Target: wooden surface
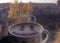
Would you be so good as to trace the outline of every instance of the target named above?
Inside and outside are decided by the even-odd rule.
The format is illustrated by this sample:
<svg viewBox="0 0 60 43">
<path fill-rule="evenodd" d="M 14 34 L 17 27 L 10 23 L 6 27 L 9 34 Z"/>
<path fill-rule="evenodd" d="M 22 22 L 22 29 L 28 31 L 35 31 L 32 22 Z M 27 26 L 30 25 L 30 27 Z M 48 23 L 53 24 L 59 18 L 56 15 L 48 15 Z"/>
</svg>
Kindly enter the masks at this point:
<svg viewBox="0 0 60 43">
<path fill-rule="evenodd" d="M 59 31 L 56 32 L 55 39 L 53 42 L 54 43 L 60 43 L 60 28 Z"/>
</svg>

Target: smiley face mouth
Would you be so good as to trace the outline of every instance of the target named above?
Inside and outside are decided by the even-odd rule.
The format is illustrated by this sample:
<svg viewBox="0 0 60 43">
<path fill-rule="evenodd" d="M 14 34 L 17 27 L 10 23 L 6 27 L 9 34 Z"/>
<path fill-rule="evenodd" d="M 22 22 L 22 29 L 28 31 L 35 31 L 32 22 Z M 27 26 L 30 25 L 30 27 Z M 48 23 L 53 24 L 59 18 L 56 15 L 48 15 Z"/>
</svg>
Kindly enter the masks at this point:
<svg viewBox="0 0 60 43">
<path fill-rule="evenodd" d="M 20 34 L 16 32 L 13 32 L 14 35 L 21 36 L 32 36 L 38 34 L 39 32 L 34 33 L 24 34 Z"/>
</svg>

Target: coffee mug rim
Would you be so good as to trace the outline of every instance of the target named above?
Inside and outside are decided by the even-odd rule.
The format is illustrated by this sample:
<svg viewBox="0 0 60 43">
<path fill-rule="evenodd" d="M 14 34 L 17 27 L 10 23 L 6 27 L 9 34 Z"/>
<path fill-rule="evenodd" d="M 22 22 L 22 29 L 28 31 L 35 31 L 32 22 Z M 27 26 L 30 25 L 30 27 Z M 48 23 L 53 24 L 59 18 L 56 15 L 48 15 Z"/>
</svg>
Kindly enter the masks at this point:
<svg viewBox="0 0 60 43">
<path fill-rule="evenodd" d="M 22 38 L 34 37 L 38 35 L 44 31 L 44 27 L 40 24 L 35 22 L 21 22 L 19 23 L 13 24 L 8 28 L 8 32 L 12 35 L 16 37 L 24 37 Z M 42 27 L 40 28 L 42 29 L 40 33 L 35 35 L 29 36 L 19 36 L 14 34 L 9 30 L 12 28 L 14 28 L 12 27 L 19 24 L 23 24 L 21 23 L 31 23 Z"/>
</svg>

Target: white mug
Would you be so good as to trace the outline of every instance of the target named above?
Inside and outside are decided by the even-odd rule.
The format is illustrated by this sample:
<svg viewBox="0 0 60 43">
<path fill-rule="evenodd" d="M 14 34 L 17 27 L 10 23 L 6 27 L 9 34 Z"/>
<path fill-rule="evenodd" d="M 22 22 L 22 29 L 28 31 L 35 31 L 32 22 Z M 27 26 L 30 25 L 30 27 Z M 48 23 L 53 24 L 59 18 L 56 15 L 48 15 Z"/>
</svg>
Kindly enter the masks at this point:
<svg viewBox="0 0 60 43">
<path fill-rule="evenodd" d="M 19 23 L 11 25 L 9 29 L 8 28 L 9 33 L 15 37 L 16 37 L 17 40 L 21 40 L 19 41 L 23 43 L 24 40 L 26 43 L 46 43 L 48 41 L 49 37 L 50 36 L 48 31 L 47 30 L 43 28 L 43 26 L 37 23 L 31 22 L 23 22 L 25 23 L 21 22 L 23 23 Z M 46 37 L 43 41 L 42 37 L 42 34 L 43 32 L 46 33 Z"/>
</svg>

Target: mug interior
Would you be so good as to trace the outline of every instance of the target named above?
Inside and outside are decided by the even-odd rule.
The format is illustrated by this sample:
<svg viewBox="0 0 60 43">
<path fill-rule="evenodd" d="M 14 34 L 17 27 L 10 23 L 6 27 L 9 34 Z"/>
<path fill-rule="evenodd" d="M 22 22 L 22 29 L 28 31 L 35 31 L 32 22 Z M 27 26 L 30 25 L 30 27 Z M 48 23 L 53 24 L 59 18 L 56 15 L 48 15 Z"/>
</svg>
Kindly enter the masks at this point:
<svg viewBox="0 0 60 43">
<path fill-rule="evenodd" d="M 33 37 L 39 35 L 42 31 L 43 33 L 43 26 L 37 23 L 31 22 L 32 23 L 26 22 L 28 23 L 19 23 L 11 25 L 9 29 L 8 30 L 11 35 L 18 37 Z"/>
</svg>

